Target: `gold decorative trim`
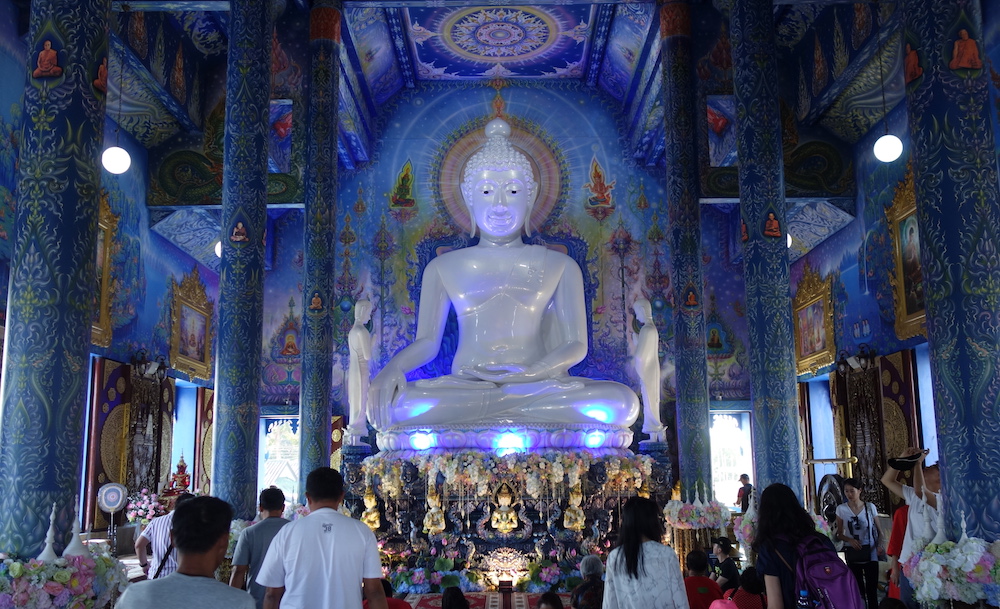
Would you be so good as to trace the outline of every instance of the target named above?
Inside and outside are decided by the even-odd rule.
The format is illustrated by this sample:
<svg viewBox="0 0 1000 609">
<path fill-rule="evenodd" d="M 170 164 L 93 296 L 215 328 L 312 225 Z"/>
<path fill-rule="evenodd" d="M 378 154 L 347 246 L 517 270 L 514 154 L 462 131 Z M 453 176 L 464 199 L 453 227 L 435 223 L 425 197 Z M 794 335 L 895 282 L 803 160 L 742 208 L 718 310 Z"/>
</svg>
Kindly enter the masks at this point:
<svg viewBox="0 0 1000 609">
<path fill-rule="evenodd" d="M 97 247 L 95 252 L 97 268 L 98 293 L 96 317 L 92 324 L 92 343 L 101 347 L 109 347 L 112 340 L 112 331 L 110 319 L 111 255 L 111 244 L 115 241 L 116 237 L 119 216 L 111 212 L 109 204 L 109 196 L 107 190 L 102 189 L 100 197 Z"/>
<path fill-rule="evenodd" d="M 817 373 L 819 369 L 834 362 L 836 350 L 834 342 L 833 311 L 831 296 L 832 292 L 832 278 L 823 279 L 806 262 L 802 278 L 798 284 L 796 294 L 793 300 L 793 317 L 797 374 Z M 808 331 L 808 336 L 804 336 L 804 331 Z"/>
<path fill-rule="evenodd" d="M 196 265 L 192 272 L 184 277 L 179 285 L 171 277 L 171 286 L 173 294 L 172 315 L 172 328 L 170 346 L 170 354 L 171 366 L 178 371 L 185 372 L 193 379 L 198 378 L 209 380 L 211 376 L 211 347 L 213 334 L 212 321 L 214 305 L 208 298 Z"/>
<path fill-rule="evenodd" d="M 912 163 L 908 166 L 904 179 L 897 184 L 891 207 L 885 211 L 892 243 L 894 265 L 889 277 L 893 290 L 895 318 L 895 331 L 898 338 L 902 340 L 919 335 L 926 335 L 925 319 L 926 315 L 922 296 L 914 296 L 908 304 L 905 277 L 907 270 L 912 274 L 922 276 L 919 259 L 919 250 L 920 244 L 919 229 L 916 219 L 916 204 L 913 168 Z M 902 235 L 904 230 L 912 230 L 916 242 L 914 246 L 916 267 L 911 259 L 907 265 L 909 269 L 904 268 L 904 249 L 910 244 L 904 244 Z"/>
</svg>

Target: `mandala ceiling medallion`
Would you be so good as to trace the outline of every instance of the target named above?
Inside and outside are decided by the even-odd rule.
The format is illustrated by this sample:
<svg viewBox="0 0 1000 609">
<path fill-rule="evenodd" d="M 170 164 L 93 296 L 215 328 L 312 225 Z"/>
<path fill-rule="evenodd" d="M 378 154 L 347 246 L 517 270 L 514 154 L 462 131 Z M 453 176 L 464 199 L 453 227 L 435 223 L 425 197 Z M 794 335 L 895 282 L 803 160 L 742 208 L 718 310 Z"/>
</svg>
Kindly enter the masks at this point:
<svg viewBox="0 0 1000 609">
<path fill-rule="evenodd" d="M 443 26 L 444 40 L 449 49 L 456 54 L 469 60 L 490 62 L 509 61 L 522 61 L 538 56 L 554 44 L 553 32 L 558 32 L 558 27 L 552 16 L 535 7 L 489 9 L 475 8 L 456 12 Z"/>
</svg>

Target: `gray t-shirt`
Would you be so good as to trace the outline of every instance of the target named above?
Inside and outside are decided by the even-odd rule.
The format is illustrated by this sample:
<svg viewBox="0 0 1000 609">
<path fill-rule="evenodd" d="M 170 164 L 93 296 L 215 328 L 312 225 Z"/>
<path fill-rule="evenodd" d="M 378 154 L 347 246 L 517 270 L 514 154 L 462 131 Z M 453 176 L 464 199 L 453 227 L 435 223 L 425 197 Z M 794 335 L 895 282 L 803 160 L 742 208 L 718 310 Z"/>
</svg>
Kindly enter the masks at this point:
<svg viewBox="0 0 1000 609">
<path fill-rule="evenodd" d="M 186 575 L 177 572 L 155 580 L 142 581 L 129 585 L 116 604 L 114 609 L 148 609 L 152 607 L 159 609 L 255 609 L 254 600 L 247 592 L 233 588 L 212 578 Z"/>
<path fill-rule="evenodd" d="M 248 527 L 241 532 L 233 556 L 233 565 L 248 565 L 249 592 L 256 601 L 258 609 L 262 609 L 266 588 L 256 583 L 256 578 L 272 540 L 279 530 L 291 521 L 278 517 L 269 517 Z"/>
</svg>

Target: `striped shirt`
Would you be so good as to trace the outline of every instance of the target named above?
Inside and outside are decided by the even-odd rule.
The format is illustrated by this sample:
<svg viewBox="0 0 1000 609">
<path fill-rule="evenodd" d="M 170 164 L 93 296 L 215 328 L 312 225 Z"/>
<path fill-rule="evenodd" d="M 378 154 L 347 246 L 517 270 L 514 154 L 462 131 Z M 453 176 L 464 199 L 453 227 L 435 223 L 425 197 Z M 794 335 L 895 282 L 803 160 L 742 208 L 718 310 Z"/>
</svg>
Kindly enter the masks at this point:
<svg viewBox="0 0 1000 609">
<path fill-rule="evenodd" d="M 152 579 L 156 573 L 170 543 L 170 534 L 173 512 L 154 518 L 139 536 L 146 538 L 149 542 L 148 551 L 150 567 L 147 577 Z M 178 566 L 176 559 L 176 550 L 172 550 L 170 555 L 166 557 L 166 563 L 159 577 L 162 578 L 176 571 Z"/>
</svg>

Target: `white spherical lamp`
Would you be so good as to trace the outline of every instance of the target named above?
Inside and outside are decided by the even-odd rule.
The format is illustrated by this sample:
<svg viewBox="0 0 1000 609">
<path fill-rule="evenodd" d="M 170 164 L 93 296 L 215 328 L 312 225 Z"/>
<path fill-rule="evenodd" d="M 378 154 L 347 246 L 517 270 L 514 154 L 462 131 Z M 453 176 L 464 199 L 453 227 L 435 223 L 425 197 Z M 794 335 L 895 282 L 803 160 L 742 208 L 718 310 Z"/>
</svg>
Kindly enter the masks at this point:
<svg viewBox="0 0 1000 609">
<path fill-rule="evenodd" d="M 222 256 L 222 249 L 221 240 L 217 241 L 214 247 L 214 251 L 217 257 L 221 258 Z"/>
<path fill-rule="evenodd" d="M 875 143 L 873 147 L 873 151 L 876 158 L 880 161 L 886 163 L 892 162 L 899 158 L 903 150 L 903 145 L 901 141 L 897 136 L 887 133 L 879 138 Z"/>
<path fill-rule="evenodd" d="M 104 150 L 102 157 L 102 163 L 104 167 L 109 173 L 116 174 L 121 174 L 125 172 L 130 168 L 131 160 L 129 153 L 124 149 L 118 146 L 111 146 Z"/>
</svg>

